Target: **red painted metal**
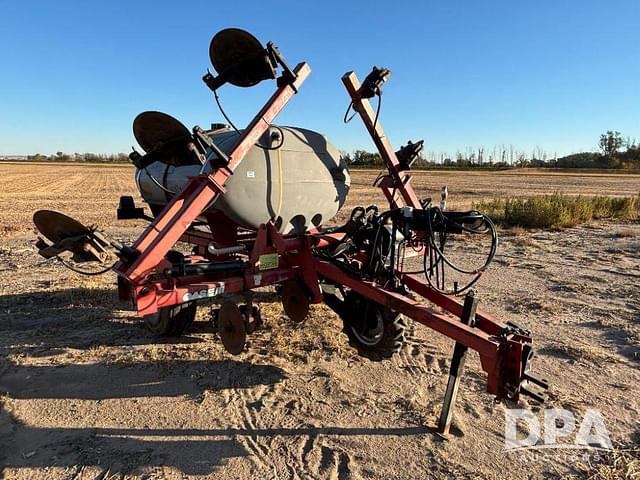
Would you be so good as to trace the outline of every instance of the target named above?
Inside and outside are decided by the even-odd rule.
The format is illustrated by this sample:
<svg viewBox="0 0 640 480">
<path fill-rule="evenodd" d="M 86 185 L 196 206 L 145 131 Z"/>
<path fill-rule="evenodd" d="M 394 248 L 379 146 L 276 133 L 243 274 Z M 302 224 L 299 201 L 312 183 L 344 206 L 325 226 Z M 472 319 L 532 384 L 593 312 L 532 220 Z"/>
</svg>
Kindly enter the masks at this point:
<svg viewBox="0 0 640 480">
<path fill-rule="evenodd" d="M 211 233 L 199 230 L 189 229 L 181 236 L 179 241 L 186 243 L 206 247 L 213 242 L 213 237 Z"/>
<path fill-rule="evenodd" d="M 517 400 L 525 367 L 524 346 L 531 343 L 531 338 L 526 335 L 511 333 L 507 326 L 497 321 L 484 312 L 476 311 L 475 317 L 476 321 L 473 327 L 461 323 L 462 305 L 457 299 L 437 292 L 415 275 L 397 272 L 401 283 L 425 299 L 442 308 L 451 314 L 440 314 L 408 297 L 399 293 L 386 290 L 379 285 L 353 277 L 326 261 L 316 259 L 316 268 L 319 274 L 341 285 L 346 285 L 367 298 L 401 313 L 447 336 L 479 353 L 483 370 L 488 374 L 487 391 L 501 398 Z M 369 102 L 360 96 L 361 84 L 354 72 L 348 72 L 341 78 L 351 98 L 353 108 L 360 116 L 385 163 L 388 173 L 380 178 L 376 184 L 383 192 L 391 209 L 408 206 L 418 209 L 423 208 L 410 182 L 411 175 L 401 168 L 395 152 Z M 320 242 L 336 241 L 325 237 L 316 240 Z"/>
<path fill-rule="evenodd" d="M 143 316 L 155 313 L 160 309 L 189 301 L 189 296 L 202 291 L 200 298 L 208 298 L 224 293 L 238 293 L 256 288 L 279 283 L 296 278 L 306 286 L 313 303 L 322 302 L 322 296 L 317 275 L 314 268 L 310 237 L 300 236 L 285 238 L 278 233 L 273 223 L 269 222 L 258 229 L 249 252 L 249 260 L 243 273 L 230 276 L 224 272 L 202 275 L 164 279 L 159 281 L 142 281 L 135 289 L 138 315 Z M 265 270 L 260 263 L 261 257 L 269 254 L 277 255 L 277 266 Z"/>
<path fill-rule="evenodd" d="M 238 226 L 224 215 L 222 212 L 216 211 L 212 212 L 205 212 L 204 215 L 211 231 L 211 237 L 208 244 L 212 244 L 217 248 L 222 248 L 237 245 L 238 239 Z"/>
<path fill-rule="evenodd" d="M 392 209 L 407 205 L 416 208 L 421 208 L 421 204 L 412 187 L 409 183 L 411 178 L 407 172 L 400 169 L 400 165 L 394 150 L 379 121 L 376 122 L 376 116 L 368 100 L 360 97 L 360 90 L 361 84 L 354 72 L 348 72 L 341 78 L 351 98 L 354 110 L 360 115 L 382 158 L 389 172 L 378 185 L 383 191 Z"/>
<path fill-rule="evenodd" d="M 225 189 L 224 185 L 246 153 L 266 130 L 276 115 L 293 95 L 311 71 L 305 63 L 295 68 L 298 79 L 294 85 L 280 87 L 250 124 L 230 154 L 229 164 L 208 175 L 193 177 L 184 189 L 176 195 L 133 246 L 140 254 L 133 262 L 120 262 L 115 268 L 119 276 L 119 290 L 122 297 L 133 294 L 139 316 L 152 314 L 163 308 L 189 301 L 217 296 L 222 293 L 238 293 L 295 279 L 303 285 L 313 304 L 323 301 L 320 279 L 349 288 L 370 300 L 400 313 L 478 352 L 483 370 L 488 374 L 487 391 L 499 397 L 517 400 L 524 371 L 525 345 L 532 343 L 530 337 L 513 331 L 484 312 L 477 311 L 474 326 L 461 323 L 462 304 L 457 298 L 436 292 L 417 276 L 397 271 L 396 276 L 409 290 L 449 313 L 440 313 L 403 293 L 387 289 L 376 283 L 350 274 L 323 258 L 314 255 L 314 250 L 335 246 L 343 240 L 345 233 L 325 233 L 313 231 L 303 235 L 280 235 L 272 222 L 268 222 L 255 232 L 239 232 L 236 226 L 216 216 L 205 215 L 213 233 L 194 230 L 190 226 Z M 407 205 L 416 208 L 423 208 L 410 183 L 411 175 L 401 169 L 393 149 L 368 101 L 359 96 L 360 83 L 354 73 L 350 71 L 342 79 L 352 99 L 354 109 L 360 114 L 389 171 L 378 183 L 392 209 Z M 151 275 L 172 265 L 164 259 L 166 254 L 178 240 L 198 246 L 199 256 L 191 256 L 187 260 L 196 263 L 213 257 L 205 251 L 210 243 L 217 247 L 244 245 L 249 256 L 245 269 L 174 278 L 163 275 Z M 353 253 L 351 261 L 364 263 L 368 260 L 365 251 Z M 225 258 L 234 258 L 234 254 L 227 254 Z"/>
<path fill-rule="evenodd" d="M 163 282 L 148 282 L 141 286 L 136 287 L 136 305 L 139 317 L 155 313 L 160 309 L 183 303 L 190 300 L 186 295 L 192 295 L 191 299 L 204 299 L 223 294 L 240 293 L 256 288 L 280 283 L 296 277 L 296 268 L 285 267 L 257 273 L 248 271 L 241 275 L 227 276 L 223 274 L 216 276 L 205 276 L 183 277 L 178 281 L 170 284 Z M 199 294 L 195 298 L 193 294 Z"/>
<path fill-rule="evenodd" d="M 229 155 L 230 159 L 227 166 L 218 169 L 207 176 L 193 177 L 180 193 L 176 195 L 133 245 L 140 254 L 130 265 L 122 261 L 114 267 L 116 273 L 135 283 L 141 282 L 148 274 L 167 266 L 164 256 L 185 233 L 191 224 L 217 197 L 225 192 L 224 184 L 249 150 L 269 127 L 275 117 L 298 90 L 310 73 L 310 67 L 305 63 L 301 63 L 293 70 L 297 77 L 293 85 L 285 84 L 278 89 L 248 126 Z"/>
<path fill-rule="evenodd" d="M 417 301 L 399 293 L 385 289 L 380 285 L 351 276 L 336 266 L 324 260 L 316 259 L 315 268 L 320 275 L 336 283 L 350 288 L 369 299 L 406 315 L 414 320 L 458 341 L 484 355 L 495 355 L 497 342 L 492 339 L 493 335 L 481 331 L 460 323 L 452 316 L 437 313 L 427 307 L 420 305 Z"/>
<path fill-rule="evenodd" d="M 422 281 L 418 276 L 409 274 L 400 274 L 401 282 L 411 290 L 428 300 L 432 303 L 444 309 L 459 318 L 462 313 L 462 303 L 455 297 L 443 294 L 433 289 Z M 488 314 L 478 309 L 475 316 L 476 320 L 475 326 L 491 335 L 500 335 L 504 330 L 506 326 Z"/>
<path fill-rule="evenodd" d="M 523 344 L 531 342 L 531 338 L 523 335 L 511 334 L 503 335 L 505 326 L 495 322 L 487 315 L 481 312 L 476 312 L 477 323 L 473 327 L 460 322 L 461 304 L 449 297 L 438 298 L 433 294 L 442 295 L 432 289 L 425 283 L 412 276 L 407 286 L 420 295 L 430 289 L 429 299 L 453 314 L 444 314 L 436 312 L 432 309 L 403 294 L 387 289 L 373 282 L 352 277 L 336 266 L 324 260 L 315 259 L 315 268 L 319 275 L 337 284 L 346 286 L 368 299 L 402 314 L 478 352 L 483 370 L 488 374 L 487 391 L 501 398 L 517 399 L 522 373 L 522 354 Z M 507 369 L 511 371 L 509 377 L 504 373 Z"/>
</svg>

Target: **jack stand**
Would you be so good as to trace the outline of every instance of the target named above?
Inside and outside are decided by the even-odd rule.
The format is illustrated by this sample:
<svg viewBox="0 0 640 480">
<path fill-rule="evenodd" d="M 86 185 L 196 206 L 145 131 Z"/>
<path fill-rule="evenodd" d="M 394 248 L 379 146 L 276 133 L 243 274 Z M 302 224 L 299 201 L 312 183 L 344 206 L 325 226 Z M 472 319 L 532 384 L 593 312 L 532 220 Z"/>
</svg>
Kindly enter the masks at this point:
<svg viewBox="0 0 640 480">
<path fill-rule="evenodd" d="M 449 377 L 441 414 L 439 419 L 437 431 L 440 435 L 446 438 L 448 436 L 456 400 L 458 390 L 463 370 L 468 347 L 456 341 L 452 358 Z M 478 298 L 472 289 L 465 297 L 461 318 L 461 322 L 472 327 L 475 322 L 475 316 L 478 302 Z"/>
</svg>

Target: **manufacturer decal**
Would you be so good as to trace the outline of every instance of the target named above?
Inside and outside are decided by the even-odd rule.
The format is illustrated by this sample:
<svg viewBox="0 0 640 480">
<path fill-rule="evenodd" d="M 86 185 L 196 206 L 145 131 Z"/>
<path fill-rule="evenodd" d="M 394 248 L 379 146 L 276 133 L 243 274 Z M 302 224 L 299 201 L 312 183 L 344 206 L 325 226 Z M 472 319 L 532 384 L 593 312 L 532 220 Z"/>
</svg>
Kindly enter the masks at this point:
<svg viewBox="0 0 640 480">
<path fill-rule="evenodd" d="M 203 289 L 198 291 L 188 292 L 184 294 L 183 299 L 184 302 L 205 298 L 214 297 L 223 293 L 224 293 L 225 289 L 224 285 L 213 287 L 207 289 Z"/>
</svg>

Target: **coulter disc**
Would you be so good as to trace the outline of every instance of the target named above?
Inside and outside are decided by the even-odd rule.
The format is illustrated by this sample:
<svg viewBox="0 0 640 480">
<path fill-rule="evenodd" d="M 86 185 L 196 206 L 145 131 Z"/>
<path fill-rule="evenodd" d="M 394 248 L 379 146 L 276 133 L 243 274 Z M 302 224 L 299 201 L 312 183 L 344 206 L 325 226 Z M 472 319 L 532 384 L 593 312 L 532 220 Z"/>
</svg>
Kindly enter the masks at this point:
<svg viewBox="0 0 640 480">
<path fill-rule="evenodd" d="M 233 302 L 229 301 L 222 304 L 218 314 L 217 321 L 218 332 L 220 336 L 223 345 L 228 352 L 234 355 L 241 353 L 244 348 L 246 341 L 246 327 L 244 318 L 239 307 Z"/>
<path fill-rule="evenodd" d="M 261 44 L 251 33 L 235 28 L 228 28 L 217 33 L 212 39 L 209 49 L 210 60 L 218 73 L 226 73 L 230 84 L 241 87 L 248 87 L 253 86 L 266 78 L 275 78 L 274 72 Z"/>
<path fill-rule="evenodd" d="M 87 235 L 91 233 L 90 229 L 86 227 L 79 222 L 70 217 L 58 212 L 49 210 L 40 210 L 34 213 L 33 219 L 35 226 L 41 234 L 53 243 L 57 243 L 66 238 L 83 235 Z"/>
<path fill-rule="evenodd" d="M 148 153 L 161 148 L 164 144 L 178 143 L 182 141 L 188 141 L 191 137 L 189 130 L 180 121 L 169 115 L 161 112 L 153 111 L 146 111 L 141 113 L 134 119 L 133 126 L 133 132 L 136 139 L 140 146 Z"/>
<path fill-rule="evenodd" d="M 294 323 L 299 323 L 305 320 L 309 312 L 309 298 L 304 290 L 296 280 L 289 280 L 283 284 L 283 286 L 281 294 L 283 307 L 287 315 Z"/>
</svg>

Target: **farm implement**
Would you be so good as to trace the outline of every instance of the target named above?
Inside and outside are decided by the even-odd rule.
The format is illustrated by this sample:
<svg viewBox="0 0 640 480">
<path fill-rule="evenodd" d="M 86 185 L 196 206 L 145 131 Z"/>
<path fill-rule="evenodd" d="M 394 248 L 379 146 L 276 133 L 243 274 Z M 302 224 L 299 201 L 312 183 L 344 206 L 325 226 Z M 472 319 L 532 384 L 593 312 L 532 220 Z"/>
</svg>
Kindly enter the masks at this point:
<svg viewBox="0 0 640 480">
<path fill-rule="evenodd" d="M 194 318 L 198 302 L 209 300 L 220 304 L 212 318 L 224 347 L 232 354 L 243 352 L 246 336 L 261 325 L 260 309 L 252 303 L 252 290 L 275 285 L 286 314 L 295 322 L 303 322 L 312 304 L 325 303 L 342 319 L 348 340 L 361 356 L 376 361 L 388 359 L 402 348 L 408 319 L 417 322 L 455 341 L 447 390 L 438 427 L 443 434 L 448 431 L 467 349 L 476 350 L 487 379 L 487 391 L 497 398 L 516 402 L 522 394 L 542 402 L 548 384 L 531 373 L 532 339 L 529 330 L 512 322 L 503 323 L 477 308 L 478 297 L 473 287 L 494 258 L 497 245 L 496 229 L 490 219 L 478 211 L 449 211 L 444 187 L 437 205 L 430 198 L 419 198 L 411 185 L 411 167 L 421 153 L 423 142 L 410 143 L 395 152 L 370 101 L 376 96 L 379 104 L 390 70 L 375 67 L 361 84 L 354 71 L 342 76 L 354 114 L 360 117 L 377 148 L 384 167 L 374 184 L 382 190 L 387 204 L 383 210 L 374 205 L 355 207 L 344 225 L 327 227 L 346 199 L 351 184 L 346 162 L 323 135 L 303 128 L 274 126 L 273 120 L 299 90 L 311 72 L 306 62 L 290 68 L 276 46 L 270 42 L 265 48 L 251 34 L 237 29 L 226 29 L 213 37 L 209 52 L 217 77 L 208 71 L 202 80 L 211 89 L 227 123 L 189 130 L 175 118 L 160 112 L 144 112 L 134 120 L 134 134 L 144 153 L 133 151 L 130 157 L 136 168 L 136 184 L 152 215 L 136 205 L 132 197 L 121 197 L 117 214 L 119 219 L 148 219 L 149 225 L 133 244 L 125 245 L 93 226 L 89 227 L 60 213 L 44 210 L 34 213 L 34 223 L 44 238 L 37 245 L 42 256 L 57 259 L 81 274 L 116 272 L 120 299 L 133 301 L 139 315 L 153 332 L 162 335 L 180 335 Z M 264 80 L 275 80 L 276 91 L 242 131 L 236 128 L 222 109 L 217 89 L 227 84 L 248 88 Z M 490 243 L 480 267 L 452 261 L 445 249 L 458 236 L 487 239 Z M 233 299 L 244 298 L 242 306 Z"/>
</svg>

